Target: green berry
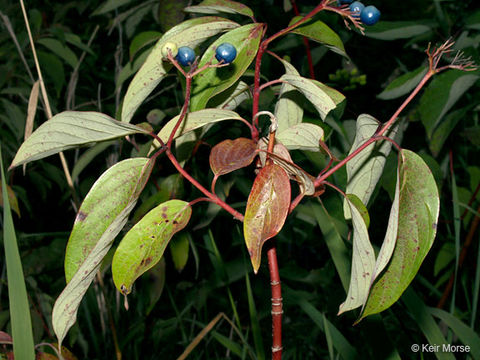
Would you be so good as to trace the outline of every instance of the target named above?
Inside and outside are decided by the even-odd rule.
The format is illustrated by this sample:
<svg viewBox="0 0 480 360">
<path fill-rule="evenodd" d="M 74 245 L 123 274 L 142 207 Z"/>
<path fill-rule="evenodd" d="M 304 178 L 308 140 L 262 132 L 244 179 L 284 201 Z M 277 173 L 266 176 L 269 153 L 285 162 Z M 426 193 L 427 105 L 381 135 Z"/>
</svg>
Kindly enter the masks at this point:
<svg viewBox="0 0 480 360">
<path fill-rule="evenodd" d="M 163 46 L 161 50 L 162 57 L 165 59 L 168 57 L 169 52 L 171 53 L 172 57 L 176 58 L 175 57 L 177 56 L 178 50 L 177 44 L 176 44 L 172 42 L 166 42 Z"/>
</svg>

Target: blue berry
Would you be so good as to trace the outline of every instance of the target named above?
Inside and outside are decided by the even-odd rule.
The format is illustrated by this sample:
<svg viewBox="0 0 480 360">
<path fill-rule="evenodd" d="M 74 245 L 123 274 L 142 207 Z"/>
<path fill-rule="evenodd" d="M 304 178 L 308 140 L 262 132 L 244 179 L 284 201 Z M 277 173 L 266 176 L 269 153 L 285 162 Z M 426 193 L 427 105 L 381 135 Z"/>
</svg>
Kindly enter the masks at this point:
<svg viewBox="0 0 480 360">
<path fill-rule="evenodd" d="M 237 53 L 236 47 L 229 43 L 224 43 L 220 45 L 219 45 L 216 50 L 216 58 L 219 62 L 223 61 L 223 63 L 228 64 L 229 64 L 235 60 Z"/>
<path fill-rule="evenodd" d="M 379 21 L 381 13 L 380 12 L 375 6 L 371 5 L 367 6 L 361 11 L 360 16 L 361 21 L 366 25 L 373 25 L 377 23 Z"/>
<path fill-rule="evenodd" d="M 360 15 L 365 6 L 362 2 L 358 1 L 356 1 L 349 5 L 350 10 L 353 14 L 353 16 L 358 17 L 360 17 Z"/>
<path fill-rule="evenodd" d="M 176 57 L 176 60 L 183 66 L 191 65 L 195 60 L 195 53 L 193 49 L 189 47 L 185 46 L 181 46 L 183 47 L 178 48 L 178 53 Z"/>
</svg>

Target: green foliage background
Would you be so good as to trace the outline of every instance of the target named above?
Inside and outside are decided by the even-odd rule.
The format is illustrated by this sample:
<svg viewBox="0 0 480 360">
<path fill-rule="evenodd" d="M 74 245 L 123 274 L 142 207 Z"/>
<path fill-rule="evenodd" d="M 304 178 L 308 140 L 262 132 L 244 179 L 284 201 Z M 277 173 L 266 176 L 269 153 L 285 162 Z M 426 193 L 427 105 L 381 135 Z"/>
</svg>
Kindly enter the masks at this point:
<svg viewBox="0 0 480 360">
<path fill-rule="evenodd" d="M 402 115 L 408 125 L 402 145 L 421 154 L 435 176 L 442 200 L 437 239 L 412 286 L 394 307 L 355 326 L 356 313 L 335 316 L 346 294 L 331 253 L 348 260 L 350 255 L 331 249 L 336 239 L 328 236 L 329 225 L 318 221 L 323 209 L 317 201 L 304 202 L 289 218 L 277 241 L 284 296 L 284 359 L 353 358 L 418 358 L 410 349 L 412 344 L 432 343 L 438 338 L 427 325 L 434 321 L 448 343 L 468 344 L 468 331 L 478 332 L 479 236 L 473 229 L 479 204 L 480 167 L 478 163 L 480 90 L 477 79 L 454 94 L 448 93 L 457 77 L 446 73 L 436 77 Z M 80 308 L 78 321 L 64 344 L 79 358 L 114 359 L 116 341 L 124 359 L 172 359 L 178 357 L 201 329 L 221 311 L 233 321 L 245 338 L 241 340 L 227 321 L 221 321 L 190 356 L 194 359 L 250 358 L 250 351 L 259 359 L 270 357 L 270 292 L 267 267 L 263 263 L 258 275 L 254 277 L 243 241 L 241 224 L 210 204 L 196 205 L 190 222 L 174 250 L 151 272 L 137 281 L 128 313 L 112 283 L 108 260 L 102 270 L 102 280 L 91 287 Z M 27 4 L 30 24 L 54 114 L 67 109 L 101 111 L 114 117 L 121 107 L 121 101 L 136 66 L 154 42 L 144 41 L 155 38 L 186 16 L 178 10 L 181 1 L 158 0 L 141 2 L 117 1 L 123 5 L 106 12 L 103 1 L 32 1 Z M 480 14 L 475 1 L 421 1 L 371 2 L 382 11 L 382 21 L 411 21 L 425 26 L 426 30 L 400 39 L 380 40 L 372 37 L 373 28 L 364 36 L 345 28 L 340 17 L 322 13 L 319 17 L 340 34 L 351 62 L 311 41 L 316 78 L 342 92 L 347 98 L 345 112 L 338 121 L 346 128 L 347 136 L 330 135 L 328 142 L 339 155 L 347 153 L 352 140 L 351 121 L 366 112 L 385 122 L 406 97 L 384 100 L 377 97 L 393 80 L 418 68 L 426 59 L 423 53 L 429 42 L 439 43 L 452 36 L 458 47 L 480 65 Z M 64 286 L 63 265 L 66 244 L 76 212 L 57 155 L 27 165 L 25 176 L 20 167 L 6 174 L 17 198 L 21 215 L 14 218 L 30 303 L 35 343 L 54 341 L 50 309 Z M 0 0 L 3 24 L 0 38 L 0 134 L 4 163 L 9 164 L 23 140 L 28 98 L 33 83 L 5 25 L 7 16 L 32 74 L 36 74 L 19 3 Z M 66 157 L 75 175 L 76 196 L 82 200 L 99 175 L 118 160 L 147 151 L 150 144 L 138 136 L 139 151 L 125 141 L 111 142 L 107 146 L 68 151 Z M 164 162 L 157 166 L 129 226 L 133 225 L 149 205 L 174 197 L 192 200 L 199 195 Z M 148 119 L 155 128 L 178 113 L 183 100 L 178 78 L 170 75 L 134 116 L 135 124 Z M 385 172 L 369 206 L 371 240 L 379 247 L 383 238 L 395 180 L 395 156 L 390 155 Z M 210 180 L 208 157 L 211 147 L 223 138 L 243 135 L 243 128 L 214 126 L 195 150 L 197 156 L 185 163 L 191 174 L 207 185 Z M 285 27 L 294 15 L 292 9 L 285 14 L 283 1 L 242 1 L 253 9 L 257 20 L 268 23 L 268 34 Z M 229 203 L 243 207 L 254 177 L 249 167 L 224 177 L 216 186 L 228 196 Z M 274 44 L 271 50 L 282 56 L 288 56 L 303 76 L 309 77 L 304 45 L 300 36 L 290 35 Z M 330 193 L 322 198 L 342 241 L 351 249 L 340 198 Z M 4 262 L 0 262 L 0 331 L 10 332 L 8 296 Z M 455 289 L 444 308 L 451 316 L 434 309 L 454 271 L 459 270 Z M 279 63 L 266 57 L 261 72 L 268 79 L 276 79 L 285 72 Z M 306 169 L 317 168 L 323 160 L 314 155 L 295 154 L 295 160 Z M 474 235 L 462 268 L 458 269 L 458 256 L 471 230 Z M 438 120 L 439 129 L 424 129 L 437 109 L 447 109 Z M 268 109 L 276 93 L 270 89 L 261 94 L 261 108 Z M 39 102 L 34 127 L 45 121 L 44 104 Z M 302 14 L 316 6 L 315 0 L 298 2 Z M 70 76 L 85 51 L 74 87 Z M 247 116 L 252 104 L 248 100 L 236 111 Z M 315 122 L 315 112 L 306 105 L 306 121 Z M 424 358 L 449 358 L 449 354 L 430 353 Z M 335 175 L 335 183 L 345 185 L 344 172 Z M 451 332 L 444 330 L 460 320 L 469 330 L 457 325 Z M 470 356 L 480 358 L 478 343 Z M 348 274 L 350 264 L 344 262 L 341 269 Z M 99 26 L 90 46 L 86 44 Z M 454 218 L 454 208 L 462 217 Z"/>
</svg>

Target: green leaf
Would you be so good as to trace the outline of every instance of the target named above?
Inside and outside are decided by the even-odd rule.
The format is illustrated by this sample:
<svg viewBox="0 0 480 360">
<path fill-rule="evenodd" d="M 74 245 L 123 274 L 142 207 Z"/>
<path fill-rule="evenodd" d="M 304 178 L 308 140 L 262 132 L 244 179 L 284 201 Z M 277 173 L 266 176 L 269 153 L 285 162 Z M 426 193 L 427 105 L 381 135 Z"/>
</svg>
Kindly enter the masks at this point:
<svg viewBox="0 0 480 360">
<path fill-rule="evenodd" d="M 428 310 L 431 315 L 440 319 L 451 329 L 452 329 L 456 337 L 457 337 L 461 340 L 463 344 L 470 347 L 469 355 L 474 359 L 480 358 L 480 338 L 478 334 L 470 327 L 464 323 L 455 316 L 441 309 L 429 307 Z"/>
<path fill-rule="evenodd" d="M 255 346 L 255 350 L 257 355 L 258 360 L 264 360 L 266 359 L 263 341 L 263 338 L 261 334 L 261 330 L 259 318 L 256 307 L 255 302 L 249 278 L 249 273 L 245 274 L 248 304 L 252 334 Z"/>
<path fill-rule="evenodd" d="M 443 117 L 453 106 L 466 91 L 478 80 L 479 76 L 463 72 L 459 70 L 451 70 L 435 77 L 428 86 L 420 100 L 419 112 L 421 120 L 427 131 L 427 136 L 431 139 L 435 129 L 439 124 Z"/>
<path fill-rule="evenodd" d="M 247 206 L 244 221 L 244 235 L 247 248 L 249 252 L 254 272 L 257 273 L 260 266 L 261 258 L 261 250 L 265 241 L 275 236 L 280 231 L 284 224 L 289 209 L 291 193 L 289 178 L 286 172 L 278 165 L 271 163 L 262 168 L 256 177 L 247 201 Z"/>
<path fill-rule="evenodd" d="M 21 217 L 20 211 L 17 198 L 12 188 L 8 185 L 7 186 L 7 190 L 9 206 L 18 216 L 19 217 Z M 3 186 L 0 186 L 0 206 L 4 208 L 3 193 Z"/>
<path fill-rule="evenodd" d="M 102 153 L 109 147 L 116 143 L 113 141 L 106 141 L 108 142 L 103 142 L 96 144 L 87 150 L 79 157 L 74 166 L 72 172 L 72 180 L 75 182 L 78 178 L 83 170 L 91 163 L 94 158 Z"/>
<path fill-rule="evenodd" d="M 181 272 L 185 266 L 188 260 L 189 254 L 189 248 L 190 234 L 186 232 L 181 232 L 178 236 L 173 238 L 170 242 L 170 246 L 169 247 L 173 262 L 176 270 Z"/>
<path fill-rule="evenodd" d="M 94 112 L 65 111 L 56 115 L 44 123 L 37 129 L 33 133 L 21 146 L 16 155 L 10 167 L 14 167 L 32 161 L 37 160 L 62 151 L 91 143 L 109 140 L 137 133 L 149 133 L 143 129 L 134 125 L 122 123 L 102 113 Z"/>
<path fill-rule="evenodd" d="M 360 307 L 364 304 L 368 297 L 370 285 L 370 279 L 374 271 L 375 265 L 375 254 L 369 238 L 367 227 L 364 216 L 367 211 L 361 202 L 355 199 L 355 195 L 347 194 L 346 199 L 350 207 L 353 229 L 353 249 L 351 271 L 350 283 L 346 300 L 340 305 L 338 314 Z"/>
<path fill-rule="evenodd" d="M 204 53 L 199 63 L 198 67 L 202 67 L 214 57 L 216 47 L 225 42 L 231 43 L 237 50 L 237 57 L 230 65 L 219 68 L 209 68 L 201 72 L 194 78 L 191 91 L 192 95 L 190 105 L 191 111 L 195 111 L 205 108 L 209 99 L 227 89 L 235 83 L 245 72 L 255 57 L 263 34 L 264 25 L 260 23 L 255 23 L 242 26 L 228 32 L 217 39 Z M 215 59 L 212 63 L 216 63 Z"/>
<path fill-rule="evenodd" d="M 111 11 L 117 9 L 122 6 L 131 2 L 133 1 L 131 0 L 107 0 L 92 13 L 92 15 L 100 15 Z"/>
<path fill-rule="evenodd" d="M 237 85 L 233 90 L 229 96 L 221 103 L 216 107 L 220 109 L 229 110 L 234 110 L 244 101 L 252 98 L 250 88 L 248 84 L 240 80 Z M 226 93 L 226 92 L 219 95 L 220 97 Z M 233 87 L 229 88 L 232 89 Z"/>
<path fill-rule="evenodd" d="M 186 46 L 195 47 L 204 41 L 221 32 L 237 27 L 239 25 L 229 20 L 217 17 L 203 17 L 188 20 L 174 27 L 162 36 L 148 56 L 145 62 L 133 79 L 128 88 L 124 100 L 122 110 L 122 122 L 129 122 L 138 108 L 145 99 L 165 77 L 172 65 L 162 61 L 163 56 L 161 52 L 163 45 L 167 42 L 175 43 L 179 46 Z"/>
<path fill-rule="evenodd" d="M 347 184 L 346 193 L 354 194 L 360 198 L 364 205 L 368 205 L 368 202 L 382 174 L 385 163 L 392 147 L 392 143 L 388 141 L 379 141 L 369 145 L 346 165 L 347 175 Z M 349 153 L 351 154 L 369 139 L 375 132 L 381 124 L 378 120 L 367 114 L 363 114 L 358 117 L 356 124 L 356 133 L 354 141 Z M 344 213 L 346 219 L 350 219 L 350 214 L 349 207 L 346 200 L 344 202 Z M 389 131 L 387 135 L 391 138 L 395 138 L 397 127 Z"/>
<path fill-rule="evenodd" d="M 302 93 L 314 106 L 324 121 L 328 113 L 332 110 L 336 108 L 336 104 L 329 94 L 322 87 L 318 86 L 315 82 L 311 80 L 297 75 L 285 74 L 279 79 L 286 82 L 294 87 Z"/>
<path fill-rule="evenodd" d="M 466 27 L 471 29 L 480 30 L 480 11 L 478 10 L 471 14 L 465 21 Z"/>
<path fill-rule="evenodd" d="M 287 83 L 283 83 L 280 89 L 279 98 L 275 106 L 275 116 L 278 122 L 277 134 L 294 125 L 301 123 L 303 118 L 303 107 L 299 105 L 298 94 L 295 87 Z M 285 68 L 287 74 L 298 76 L 301 76 L 296 69 L 288 62 L 282 59 L 281 61 Z"/>
<path fill-rule="evenodd" d="M 415 70 L 402 75 L 391 82 L 377 97 L 383 100 L 389 100 L 397 98 L 407 94 L 411 92 L 419 83 L 428 70 L 425 66 L 421 66 Z"/>
<path fill-rule="evenodd" d="M 179 137 L 194 130 L 216 122 L 228 120 L 241 120 L 242 118 L 236 113 L 232 111 L 219 109 L 205 109 L 194 112 L 188 113 L 176 133 L 174 139 Z M 158 137 L 165 143 L 166 143 L 179 118 L 180 114 L 172 119 L 162 128 L 158 134 Z M 155 140 L 153 144 L 152 149 L 161 145 Z"/>
<path fill-rule="evenodd" d="M 146 183 L 152 170 L 154 162 L 147 158 L 131 158 L 118 163 L 111 167 L 96 181 L 83 202 L 77 215 L 68 243 L 65 258 L 65 273 L 67 281 L 67 285 L 55 302 L 52 314 L 52 324 L 60 345 L 68 331 L 75 324 L 78 308 L 83 297 L 100 267 L 102 260 L 110 248 L 116 236 L 127 222 L 128 216 L 134 207 L 140 194 Z"/>
<path fill-rule="evenodd" d="M 165 249 L 173 235 L 184 228 L 187 224 L 191 215 L 191 207 L 187 202 L 179 200 L 170 200 L 161 204 L 146 214 L 125 236 L 120 243 L 115 252 L 112 263 L 112 273 L 115 286 L 125 295 L 129 294 L 136 279 L 160 261 Z"/>
<path fill-rule="evenodd" d="M 55 39 L 49 38 L 38 39 L 36 42 L 44 46 L 59 57 L 61 58 L 73 68 L 77 65 L 78 59 L 74 52 L 67 46 L 61 42 Z"/>
<path fill-rule="evenodd" d="M 438 155 L 442 149 L 445 142 L 460 121 L 464 120 L 468 112 L 475 104 L 473 103 L 469 106 L 463 107 L 458 110 L 452 111 L 445 115 L 437 127 L 433 131 L 430 137 L 430 140 L 428 145 L 430 150 L 434 156 L 438 156 Z M 465 131 L 466 136 L 469 140 L 470 137 L 475 135 L 474 133 Z"/>
<path fill-rule="evenodd" d="M 187 0 L 158 0 L 158 21 L 161 27 L 164 32 L 169 30 L 184 20 L 185 16 L 184 8 L 188 5 L 189 1 Z"/>
<path fill-rule="evenodd" d="M 475 126 L 473 127 L 467 128 L 465 129 L 464 134 L 466 137 L 474 146 L 479 147 L 480 147 L 480 126 Z"/>
<path fill-rule="evenodd" d="M 410 38 L 427 33 L 432 30 L 431 27 L 425 24 L 422 24 L 417 21 L 381 21 L 374 26 L 369 28 L 365 31 L 365 35 L 372 38 L 383 40 L 392 40 Z"/>
<path fill-rule="evenodd" d="M 383 311 L 392 305 L 403 293 L 415 276 L 433 243 L 436 233 L 439 210 L 439 196 L 435 181 L 431 172 L 420 156 L 408 150 L 402 150 L 400 154 L 399 167 L 399 182 L 398 231 L 396 243 L 393 255 L 385 270 L 375 281 L 370 291 L 370 295 L 360 318 Z"/>
<path fill-rule="evenodd" d="M 3 165 L 3 159 L 0 146 L 0 165 L 3 202 L 3 239 L 5 255 L 5 261 L 7 273 L 10 322 L 13 341 L 13 351 L 16 359 L 22 359 L 31 360 L 35 359 L 34 341 L 32 330 L 32 324 L 30 316 L 30 308 L 25 284 L 25 280 L 21 262 L 9 200 Z"/>
<path fill-rule="evenodd" d="M 341 332 L 326 318 L 326 323 L 328 324 L 334 346 L 336 351 L 341 355 L 342 359 L 354 360 L 360 358 L 354 346 L 352 346 Z M 299 307 L 312 319 L 315 324 L 321 331 L 325 332 L 324 322 L 324 318 L 323 314 L 314 307 L 310 302 L 303 298 L 299 297 L 295 297 L 294 301 L 298 303 Z"/>
<path fill-rule="evenodd" d="M 295 28 L 290 32 L 307 37 L 328 47 L 332 51 L 348 58 L 343 43 L 341 39 L 336 32 L 335 32 L 327 25 L 323 22 L 319 20 L 315 21 L 311 20 Z M 300 16 L 296 16 L 290 21 L 289 26 L 294 24 L 304 17 Z"/>
<path fill-rule="evenodd" d="M 161 38 L 162 34 L 161 32 L 155 31 L 145 31 L 136 35 L 133 39 L 130 45 L 129 51 L 130 57 L 130 59 L 133 59 L 138 52 L 140 50 L 151 43 L 156 41 Z"/>
<path fill-rule="evenodd" d="M 448 343 L 443 335 L 443 330 L 439 327 L 430 313 L 429 310 L 425 304 L 412 289 L 408 289 L 402 297 L 403 302 L 404 302 L 413 321 L 421 330 L 427 340 L 427 344 L 438 345 Z M 455 360 L 455 356 L 451 353 L 440 351 L 435 353 L 437 360 Z"/>
<path fill-rule="evenodd" d="M 244 4 L 235 1 L 229 0 L 205 0 L 195 6 L 189 6 L 184 9 L 184 11 L 189 12 L 207 14 L 216 14 L 220 12 L 236 14 L 244 15 L 253 18 L 254 15 L 252 10 Z"/>
<path fill-rule="evenodd" d="M 320 204 L 311 203 L 310 207 L 320 228 L 325 242 L 329 251 L 343 287 L 347 291 L 349 286 L 350 268 L 350 262 L 348 250 L 342 237 L 342 232 L 339 227 L 345 225 L 342 223 L 338 223 L 330 214 L 323 203 L 319 200 Z"/>
<path fill-rule="evenodd" d="M 223 175 L 247 166 L 252 163 L 257 154 L 256 150 L 257 146 L 253 140 L 246 138 L 238 138 L 234 140 L 225 140 L 213 147 L 210 153 L 209 160 L 211 169 L 216 176 Z"/>
<path fill-rule="evenodd" d="M 280 141 L 287 149 L 292 150 L 296 149 L 300 150 L 311 151 L 317 152 L 320 151 L 319 142 L 324 140 L 324 133 L 323 129 L 319 126 L 314 124 L 308 123 L 301 123 L 290 127 L 280 132 L 276 136 L 276 140 Z"/>
</svg>

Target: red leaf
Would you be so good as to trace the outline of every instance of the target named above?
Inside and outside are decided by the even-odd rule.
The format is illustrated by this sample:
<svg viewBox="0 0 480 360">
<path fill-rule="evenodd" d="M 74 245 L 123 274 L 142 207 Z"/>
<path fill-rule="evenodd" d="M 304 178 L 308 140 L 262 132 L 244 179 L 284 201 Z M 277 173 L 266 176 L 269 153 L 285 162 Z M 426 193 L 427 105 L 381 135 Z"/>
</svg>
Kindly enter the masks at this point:
<svg viewBox="0 0 480 360">
<path fill-rule="evenodd" d="M 291 189 L 288 174 L 278 165 L 271 163 L 261 169 L 255 180 L 247 202 L 247 206 L 244 221 L 244 237 L 255 273 L 257 273 L 260 266 L 261 258 L 261 250 L 265 241 L 273 237 L 280 231 L 284 224 L 289 208 L 291 197 Z"/>
<path fill-rule="evenodd" d="M 210 159 L 210 165 L 212 170 L 216 176 L 223 175 L 233 171 L 247 166 L 251 164 L 256 155 L 256 145 L 253 140 L 245 138 L 239 138 L 234 140 L 226 140 L 216 145 L 211 151 L 209 161 Z"/>
</svg>

